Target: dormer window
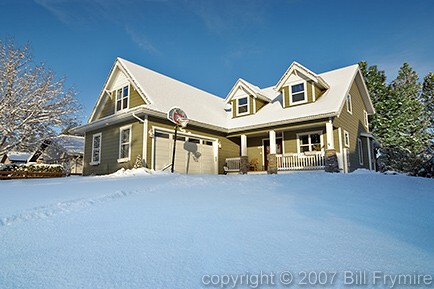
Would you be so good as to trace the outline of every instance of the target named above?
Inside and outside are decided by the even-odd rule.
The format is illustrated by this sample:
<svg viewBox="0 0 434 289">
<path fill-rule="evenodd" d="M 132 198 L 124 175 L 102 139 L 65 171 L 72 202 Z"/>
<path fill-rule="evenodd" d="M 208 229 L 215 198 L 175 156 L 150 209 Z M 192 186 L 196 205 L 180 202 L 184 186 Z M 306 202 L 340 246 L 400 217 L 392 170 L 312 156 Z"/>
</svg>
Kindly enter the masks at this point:
<svg viewBox="0 0 434 289">
<path fill-rule="evenodd" d="M 125 86 L 116 90 L 116 111 L 120 111 L 128 108 L 129 94 L 129 85 Z"/>
<path fill-rule="evenodd" d="M 303 103 L 307 102 L 305 81 L 301 83 L 298 83 L 291 86 L 290 91 L 290 104 L 296 104 Z"/>
<path fill-rule="evenodd" d="M 248 97 L 242 97 L 244 98 L 239 98 L 236 100 L 237 104 L 237 114 L 238 116 L 248 114 L 249 112 L 249 104 Z"/>
</svg>

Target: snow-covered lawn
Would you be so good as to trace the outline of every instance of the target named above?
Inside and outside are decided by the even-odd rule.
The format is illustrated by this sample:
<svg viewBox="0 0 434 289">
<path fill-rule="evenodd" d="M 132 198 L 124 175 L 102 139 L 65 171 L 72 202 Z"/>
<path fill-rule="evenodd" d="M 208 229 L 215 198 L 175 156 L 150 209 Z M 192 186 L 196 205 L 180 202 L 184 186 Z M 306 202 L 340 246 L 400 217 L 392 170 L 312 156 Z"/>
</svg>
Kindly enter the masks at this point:
<svg viewBox="0 0 434 289">
<path fill-rule="evenodd" d="M 311 275 L 303 281 L 314 283 L 314 275 L 322 275 L 323 288 L 348 288 L 350 273 L 366 272 L 368 288 L 390 288 L 392 284 L 386 277 L 386 286 L 373 286 L 374 274 L 393 277 L 402 274 L 434 275 L 434 180 L 396 175 L 385 175 L 360 171 L 352 174 L 300 173 L 276 175 L 196 176 L 157 174 L 142 174 L 135 176 L 124 174 L 107 177 L 73 177 L 59 179 L 0 181 L 0 288 L 136 288 L 169 289 L 222 288 L 247 288 L 280 288 L 291 272 L 293 279 L 291 287 L 299 288 L 305 273 Z M 423 283 L 405 288 L 427 288 Z M 384 284 L 383 279 L 376 279 L 377 284 Z M 350 287 L 358 288 L 354 282 Z"/>
</svg>

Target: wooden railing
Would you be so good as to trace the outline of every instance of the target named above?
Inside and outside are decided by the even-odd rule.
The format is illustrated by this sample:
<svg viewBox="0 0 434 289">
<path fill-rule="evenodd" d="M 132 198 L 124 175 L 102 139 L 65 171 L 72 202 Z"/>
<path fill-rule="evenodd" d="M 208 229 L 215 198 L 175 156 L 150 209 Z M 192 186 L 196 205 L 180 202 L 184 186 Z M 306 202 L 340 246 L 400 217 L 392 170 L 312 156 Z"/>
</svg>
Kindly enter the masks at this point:
<svg viewBox="0 0 434 289">
<path fill-rule="evenodd" d="M 39 178 L 45 178 L 60 177 L 64 177 L 65 175 L 64 173 L 60 172 L 38 172 L 18 171 L 0 171 L 0 179 L 18 179 Z"/>
<path fill-rule="evenodd" d="M 307 154 L 299 154 L 293 153 L 289 154 L 277 155 L 278 170 L 282 171 L 297 170 L 317 170 L 324 169 L 325 165 L 325 158 L 322 152 Z"/>
<path fill-rule="evenodd" d="M 240 170 L 240 157 L 236 157 L 232 158 L 226 158 L 226 162 L 225 169 L 227 172 L 239 172 Z"/>
</svg>

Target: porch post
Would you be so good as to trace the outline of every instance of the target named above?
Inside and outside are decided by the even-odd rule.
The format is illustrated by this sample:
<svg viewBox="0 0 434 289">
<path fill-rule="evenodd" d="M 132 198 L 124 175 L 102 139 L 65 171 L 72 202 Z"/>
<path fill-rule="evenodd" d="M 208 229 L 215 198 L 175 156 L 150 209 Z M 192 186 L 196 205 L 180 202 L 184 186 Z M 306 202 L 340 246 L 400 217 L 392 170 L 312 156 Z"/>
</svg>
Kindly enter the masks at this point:
<svg viewBox="0 0 434 289">
<path fill-rule="evenodd" d="M 368 137 L 366 138 L 367 142 L 368 157 L 369 161 L 369 170 L 372 170 L 372 162 L 371 147 L 371 139 Z"/>
<path fill-rule="evenodd" d="M 333 119 L 331 116 L 326 124 L 326 127 L 327 145 L 325 157 L 325 171 L 328 172 L 339 172 L 339 167 L 338 160 L 336 152 L 334 145 L 333 123 Z"/>
<path fill-rule="evenodd" d="M 327 145 L 327 149 L 335 149 L 334 144 L 333 126 L 333 118 L 330 118 L 328 122 L 326 123 L 326 127 Z"/>
<path fill-rule="evenodd" d="M 277 166 L 276 147 L 276 133 L 274 130 L 270 130 L 269 132 L 270 148 L 270 154 L 267 156 L 268 160 L 268 166 L 267 173 L 270 174 L 277 174 Z"/>
<path fill-rule="evenodd" d="M 247 136 L 243 134 L 242 136 L 241 134 L 241 148 L 240 167 L 240 173 L 244 174 L 248 174 L 247 173 L 249 169 L 248 157 L 247 148 Z"/>
</svg>

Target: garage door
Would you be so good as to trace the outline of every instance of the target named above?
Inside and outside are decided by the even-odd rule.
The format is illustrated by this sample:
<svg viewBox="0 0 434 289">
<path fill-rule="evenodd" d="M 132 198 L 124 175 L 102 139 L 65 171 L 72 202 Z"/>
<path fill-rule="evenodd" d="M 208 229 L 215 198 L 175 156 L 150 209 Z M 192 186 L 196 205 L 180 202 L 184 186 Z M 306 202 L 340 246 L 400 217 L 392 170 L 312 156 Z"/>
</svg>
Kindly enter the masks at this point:
<svg viewBox="0 0 434 289">
<path fill-rule="evenodd" d="M 183 134 L 178 132 L 176 146 L 176 150 L 175 163 L 174 167 L 176 172 L 192 174 L 217 174 L 217 157 L 215 147 L 215 140 L 200 136 L 192 136 L 187 134 Z M 154 170 L 160 170 L 165 169 L 170 170 L 170 165 L 172 160 L 173 146 L 173 134 L 166 131 L 156 130 L 154 134 L 154 150 L 153 154 L 154 158 Z"/>
</svg>

